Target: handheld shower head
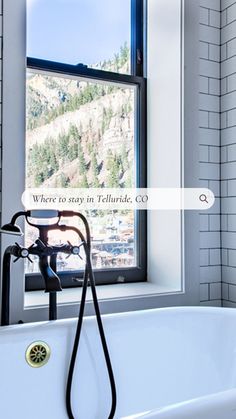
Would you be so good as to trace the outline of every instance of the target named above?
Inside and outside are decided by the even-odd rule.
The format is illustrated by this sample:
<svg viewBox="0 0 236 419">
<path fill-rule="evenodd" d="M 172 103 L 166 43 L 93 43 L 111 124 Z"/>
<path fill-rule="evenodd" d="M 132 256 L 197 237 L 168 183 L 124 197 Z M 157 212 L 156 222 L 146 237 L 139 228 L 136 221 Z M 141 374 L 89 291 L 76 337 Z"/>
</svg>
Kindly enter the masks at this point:
<svg viewBox="0 0 236 419">
<path fill-rule="evenodd" d="M 0 229 L 0 233 L 6 234 L 19 236 L 23 236 L 23 233 L 20 227 L 17 225 L 10 223 L 3 225 Z"/>
<path fill-rule="evenodd" d="M 25 216 L 25 217 L 30 215 L 30 211 L 24 212 L 26 211 L 21 211 L 15 214 L 14 214 L 10 222 L 0 227 L 0 233 L 8 234 L 10 235 L 23 236 L 24 234 L 21 229 L 16 223 L 16 220 L 21 216 Z"/>
</svg>

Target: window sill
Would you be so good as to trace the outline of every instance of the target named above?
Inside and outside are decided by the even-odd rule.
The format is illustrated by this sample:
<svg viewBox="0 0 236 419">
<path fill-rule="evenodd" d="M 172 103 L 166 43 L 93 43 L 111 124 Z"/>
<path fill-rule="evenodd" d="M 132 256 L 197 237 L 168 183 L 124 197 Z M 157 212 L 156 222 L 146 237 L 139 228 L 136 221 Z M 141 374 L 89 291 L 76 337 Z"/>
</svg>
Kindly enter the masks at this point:
<svg viewBox="0 0 236 419">
<path fill-rule="evenodd" d="M 135 298 L 159 296 L 162 295 L 178 294 L 183 293 L 178 290 L 163 286 L 146 282 L 144 283 L 136 283 L 96 286 L 99 301 L 103 302 L 111 300 L 125 300 Z M 34 291 L 25 293 L 25 310 L 30 309 L 44 306 L 44 307 L 48 305 L 48 295 L 43 291 Z M 65 305 L 72 305 L 80 303 L 82 288 L 70 288 L 58 293 L 58 305 L 62 306 Z M 92 301 L 92 297 L 90 288 L 88 288 L 87 299 L 88 303 Z"/>
</svg>

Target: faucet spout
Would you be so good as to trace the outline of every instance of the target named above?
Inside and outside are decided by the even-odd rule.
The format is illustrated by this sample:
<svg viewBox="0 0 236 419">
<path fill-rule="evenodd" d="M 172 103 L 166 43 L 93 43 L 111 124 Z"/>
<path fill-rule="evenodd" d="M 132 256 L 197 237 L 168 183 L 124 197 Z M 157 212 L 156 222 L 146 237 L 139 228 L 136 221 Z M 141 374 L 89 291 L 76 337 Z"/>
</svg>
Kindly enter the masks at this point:
<svg viewBox="0 0 236 419">
<path fill-rule="evenodd" d="M 40 257 L 39 258 L 39 268 L 42 276 L 45 282 L 45 292 L 55 292 L 62 291 L 61 283 L 60 279 L 57 274 L 53 271 L 49 264 L 48 260 L 48 256 L 42 256 Z"/>
</svg>

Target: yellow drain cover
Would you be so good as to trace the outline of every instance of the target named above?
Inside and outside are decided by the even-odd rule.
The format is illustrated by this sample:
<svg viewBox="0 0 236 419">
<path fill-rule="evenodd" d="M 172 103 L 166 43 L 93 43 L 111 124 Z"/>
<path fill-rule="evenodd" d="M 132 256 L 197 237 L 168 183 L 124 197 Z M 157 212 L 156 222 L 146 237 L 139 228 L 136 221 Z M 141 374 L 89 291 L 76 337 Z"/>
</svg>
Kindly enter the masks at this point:
<svg viewBox="0 0 236 419">
<path fill-rule="evenodd" d="M 25 354 L 26 360 L 29 365 L 34 368 L 38 368 L 43 366 L 48 362 L 51 353 L 50 348 L 45 342 L 39 341 L 38 342 L 34 342 L 30 345 L 28 347 Z"/>
</svg>

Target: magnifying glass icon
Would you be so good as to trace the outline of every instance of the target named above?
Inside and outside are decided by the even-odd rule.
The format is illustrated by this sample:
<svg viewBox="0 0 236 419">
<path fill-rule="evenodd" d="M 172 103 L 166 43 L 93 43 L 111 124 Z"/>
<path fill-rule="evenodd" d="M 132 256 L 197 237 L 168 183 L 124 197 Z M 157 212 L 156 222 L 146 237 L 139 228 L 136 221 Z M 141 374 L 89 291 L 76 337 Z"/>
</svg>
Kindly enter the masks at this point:
<svg viewBox="0 0 236 419">
<path fill-rule="evenodd" d="M 199 200 L 202 202 L 206 202 L 208 204 L 207 196 L 205 194 L 201 194 L 199 197 Z"/>
</svg>

